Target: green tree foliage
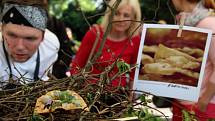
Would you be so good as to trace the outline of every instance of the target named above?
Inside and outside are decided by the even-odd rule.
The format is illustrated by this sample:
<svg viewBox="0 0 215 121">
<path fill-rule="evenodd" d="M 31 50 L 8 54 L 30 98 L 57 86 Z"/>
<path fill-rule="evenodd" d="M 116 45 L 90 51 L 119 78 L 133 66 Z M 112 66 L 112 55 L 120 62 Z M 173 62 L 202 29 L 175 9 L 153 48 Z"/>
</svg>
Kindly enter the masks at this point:
<svg viewBox="0 0 215 121">
<path fill-rule="evenodd" d="M 141 9 L 142 15 L 144 19 L 148 23 L 156 23 L 160 20 L 164 20 L 169 24 L 173 24 L 174 22 L 174 16 L 175 12 L 170 1 L 172 0 L 146 0 L 142 1 L 142 0 L 140 1 L 141 5 Z M 174 13 L 171 13 L 172 12 Z"/>
<path fill-rule="evenodd" d="M 95 11 L 96 9 L 95 2 L 97 1 L 89 0 L 78 0 L 79 2 L 80 8 L 81 6 L 82 11 Z"/>
<path fill-rule="evenodd" d="M 59 18 L 64 17 L 62 16 L 64 12 L 64 11 L 68 9 L 68 5 L 71 3 L 78 7 L 80 6 L 81 10 L 86 12 L 95 11 L 96 9 L 96 8 L 95 4 L 97 0 L 49 0 L 49 10 L 52 15 L 54 15 Z"/>
<path fill-rule="evenodd" d="M 68 8 L 68 5 L 69 3 L 75 1 L 73 0 L 49 0 L 49 10 L 50 14 L 51 14 L 57 17 L 58 18 L 62 17 L 62 13 Z"/>
<path fill-rule="evenodd" d="M 98 8 L 92 11 L 84 9 L 83 10 L 79 8 L 79 4 L 78 4 L 75 2 L 71 2 L 66 10 L 64 11 L 62 16 L 61 19 L 65 22 L 66 26 L 70 27 L 75 35 L 75 36 L 77 40 L 81 40 L 86 32 L 89 28 L 89 25 L 95 24 L 100 18 L 101 17 L 100 12 L 101 14 L 104 10 L 104 7 Z"/>
<path fill-rule="evenodd" d="M 65 22 L 66 25 L 72 29 L 74 35 L 77 40 L 81 41 L 84 35 L 89 28 L 89 25 L 91 25 L 96 23 L 101 20 L 101 17 L 105 10 L 106 5 L 102 4 L 99 6 L 95 5 L 96 1 L 100 1 L 98 0 L 50 0 L 50 12 Z M 160 20 L 164 20 L 169 24 L 173 24 L 174 22 L 174 16 L 173 14 L 175 13 L 173 8 L 169 1 L 171 0 L 140 0 L 141 8 L 142 15 L 145 22 L 150 23 L 156 23 Z M 85 18 L 83 17 L 83 13 L 87 17 Z M 87 19 L 88 23 L 86 21 Z"/>
</svg>

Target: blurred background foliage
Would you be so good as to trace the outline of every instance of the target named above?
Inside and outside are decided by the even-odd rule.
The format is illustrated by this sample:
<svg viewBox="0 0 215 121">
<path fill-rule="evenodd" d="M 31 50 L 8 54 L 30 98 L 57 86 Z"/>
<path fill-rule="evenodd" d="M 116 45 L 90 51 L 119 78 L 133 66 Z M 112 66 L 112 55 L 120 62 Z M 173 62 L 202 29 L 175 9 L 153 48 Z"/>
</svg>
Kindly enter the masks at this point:
<svg viewBox="0 0 215 121">
<path fill-rule="evenodd" d="M 49 12 L 56 17 L 64 22 L 66 26 L 72 29 L 75 39 L 81 41 L 85 33 L 89 28 L 89 25 L 96 24 L 94 23 L 99 23 L 101 19 L 106 7 L 102 0 L 49 0 Z M 156 23 L 160 20 L 164 20 L 168 24 L 173 24 L 174 22 L 174 16 L 175 12 L 170 2 L 170 0 L 139 0 L 141 4 L 142 18 L 143 21 L 147 23 Z M 85 18 L 82 16 L 85 15 L 88 22 L 86 22 Z"/>
</svg>

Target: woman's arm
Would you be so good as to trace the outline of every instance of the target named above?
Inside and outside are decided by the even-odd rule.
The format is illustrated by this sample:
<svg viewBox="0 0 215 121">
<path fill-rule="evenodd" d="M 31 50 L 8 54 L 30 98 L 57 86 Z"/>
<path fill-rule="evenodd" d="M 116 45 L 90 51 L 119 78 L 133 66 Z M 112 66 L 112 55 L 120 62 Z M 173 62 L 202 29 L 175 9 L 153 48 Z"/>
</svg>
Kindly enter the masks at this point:
<svg viewBox="0 0 215 121">
<path fill-rule="evenodd" d="M 72 61 L 71 66 L 72 67 L 70 71 L 71 74 L 73 74 L 78 72 L 77 68 L 83 68 L 86 64 L 89 57 L 89 55 L 91 52 L 91 50 L 95 41 L 96 37 L 96 30 L 94 27 L 92 28 L 87 32 L 82 40 L 80 47 L 78 51 L 75 56 L 74 60 Z"/>
<path fill-rule="evenodd" d="M 197 105 L 199 109 L 199 110 L 203 112 L 206 111 L 207 107 L 207 106 L 209 103 L 211 99 L 215 94 L 215 83 L 213 83 L 209 81 L 208 82 L 206 86 L 207 86 L 207 87 L 203 94 L 201 95 L 198 101 Z"/>
<path fill-rule="evenodd" d="M 215 38 L 213 35 L 211 42 L 209 52 L 208 58 L 209 60 L 212 64 L 213 68 L 211 76 L 209 80 L 206 85 L 207 88 L 206 89 L 200 97 L 197 104 L 198 108 L 202 111 L 205 111 L 207 107 L 208 104 L 213 97 L 214 95 L 215 97 L 215 52 L 214 54 L 215 50 Z M 198 27 L 211 29 L 213 32 L 214 34 L 215 32 L 215 17 L 208 17 L 204 19 L 196 26 Z"/>
</svg>

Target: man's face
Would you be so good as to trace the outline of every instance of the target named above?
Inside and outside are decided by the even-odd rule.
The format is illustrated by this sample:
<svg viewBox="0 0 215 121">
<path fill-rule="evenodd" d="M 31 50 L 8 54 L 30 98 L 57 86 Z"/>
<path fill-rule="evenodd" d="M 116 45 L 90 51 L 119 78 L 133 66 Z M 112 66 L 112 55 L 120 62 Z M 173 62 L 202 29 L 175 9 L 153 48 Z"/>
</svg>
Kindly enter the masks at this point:
<svg viewBox="0 0 215 121">
<path fill-rule="evenodd" d="M 41 30 L 34 28 L 21 25 L 14 24 L 8 23 L 10 24 L 4 24 L 2 30 L 2 35 L 6 45 L 7 43 L 8 50 L 9 55 L 17 62 L 24 62 L 31 58 L 32 56 L 37 50 L 39 46 L 43 39 L 43 33 Z"/>
</svg>

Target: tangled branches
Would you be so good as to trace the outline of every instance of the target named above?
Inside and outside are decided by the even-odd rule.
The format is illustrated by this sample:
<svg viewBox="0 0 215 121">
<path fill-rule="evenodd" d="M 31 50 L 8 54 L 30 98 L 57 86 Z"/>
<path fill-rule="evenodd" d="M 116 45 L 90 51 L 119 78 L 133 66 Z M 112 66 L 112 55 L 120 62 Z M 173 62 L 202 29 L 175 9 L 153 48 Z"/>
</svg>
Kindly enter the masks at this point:
<svg viewBox="0 0 215 121">
<path fill-rule="evenodd" d="M 90 120 L 107 119 L 111 119 L 120 117 L 127 112 L 137 105 L 146 106 L 147 103 L 145 99 L 140 102 L 132 103 L 133 102 L 129 99 L 128 90 L 123 88 L 111 90 L 102 84 L 94 83 L 86 83 L 86 78 L 92 78 L 92 76 L 82 72 L 72 77 L 61 79 L 52 79 L 46 82 L 42 81 L 35 82 L 28 85 L 22 85 L 16 88 L 12 89 L 7 89 L 0 92 L 0 119 L 5 121 L 22 120 L 52 120 L 60 121 L 61 120 L 65 121 L 66 120 Z M 68 111 L 62 110 L 58 110 L 52 113 L 47 114 L 43 115 L 35 115 L 34 112 L 35 105 L 37 98 L 52 90 L 72 90 L 76 92 L 81 95 L 89 107 L 90 111 L 78 110 Z M 99 75 L 92 75 L 97 76 Z"/>
</svg>

